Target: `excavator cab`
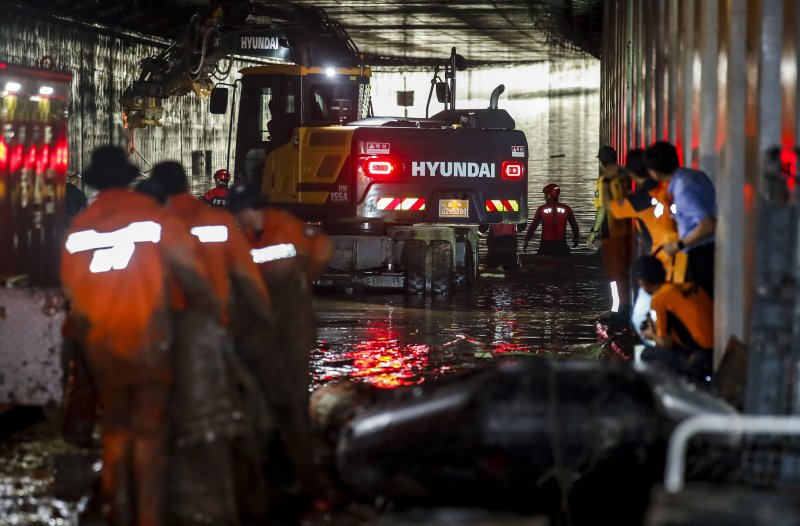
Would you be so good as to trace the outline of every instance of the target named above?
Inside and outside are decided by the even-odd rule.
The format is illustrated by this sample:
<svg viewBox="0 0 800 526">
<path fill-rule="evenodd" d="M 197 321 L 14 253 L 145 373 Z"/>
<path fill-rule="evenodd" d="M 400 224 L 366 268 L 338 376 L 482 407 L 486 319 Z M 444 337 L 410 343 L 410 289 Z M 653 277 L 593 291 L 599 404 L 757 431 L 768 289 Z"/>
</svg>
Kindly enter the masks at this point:
<svg viewBox="0 0 800 526">
<path fill-rule="evenodd" d="M 256 182 L 270 199 L 277 202 L 298 203 L 317 203 L 313 185 L 335 182 L 349 153 L 351 130 L 343 126 L 366 116 L 370 72 L 368 68 L 327 68 L 292 65 L 268 65 L 242 69 L 241 89 L 236 140 L 236 177 Z"/>
</svg>

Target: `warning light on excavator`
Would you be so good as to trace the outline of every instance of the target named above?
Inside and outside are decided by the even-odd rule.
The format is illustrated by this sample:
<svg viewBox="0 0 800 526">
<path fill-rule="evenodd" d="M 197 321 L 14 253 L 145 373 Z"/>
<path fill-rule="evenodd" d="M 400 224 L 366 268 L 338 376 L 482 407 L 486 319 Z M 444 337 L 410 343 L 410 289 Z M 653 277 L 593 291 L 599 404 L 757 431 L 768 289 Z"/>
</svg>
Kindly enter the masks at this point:
<svg viewBox="0 0 800 526">
<path fill-rule="evenodd" d="M 501 172 L 504 179 L 517 179 L 523 176 L 523 167 L 521 163 L 514 161 L 503 161 L 502 168 Z"/>
<path fill-rule="evenodd" d="M 367 159 L 364 164 L 364 170 L 367 176 L 383 178 L 391 176 L 398 170 L 398 166 L 392 159 Z"/>
</svg>

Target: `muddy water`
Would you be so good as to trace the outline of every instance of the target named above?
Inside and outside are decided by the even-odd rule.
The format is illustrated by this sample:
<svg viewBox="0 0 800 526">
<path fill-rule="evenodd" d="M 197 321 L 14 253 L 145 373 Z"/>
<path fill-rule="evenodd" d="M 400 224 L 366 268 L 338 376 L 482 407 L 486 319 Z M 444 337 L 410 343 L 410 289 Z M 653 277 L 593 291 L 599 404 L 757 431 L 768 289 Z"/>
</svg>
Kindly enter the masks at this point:
<svg viewBox="0 0 800 526">
<path fill-rule="evenodd" d="M 543 202 L 541 190 L 548 182 L 561 185 L 561 201 L 573 207 L 580 226 L 582 243 L 569 259 L 535 257 L 536 242 L 523 257 L 524 266 L 517 275 L 510 277 L 494 274 L 482 279 L 469 291 L 459 291 L 446 299 L 407 299 L 400 295 L 364 295 L 356 297 L 317 297 L 320 344 L 313 363 L 314 384 L 318 385 L 340 377 L 358 378 L 386 388 L 415 383 L 460 369 L 476 367 L 497 355 L 510 352 L 557 354 L 580 353 L 596 339 L 591 319 L 608 308 L 607 286 L 603 280 L 600 258 L 584 247 L 583 241 L 594 220 L 593 201 L 597 171 L 596 153 L 598 148 L 599 102 L 597 93 L 508 101 L 505 106 L 527 136 L 530 151 L 529 172 L 530 176 L 529 207 L 532 213 Z M 520 253 L 524 235 L 519 235 Z"/>
</svg>

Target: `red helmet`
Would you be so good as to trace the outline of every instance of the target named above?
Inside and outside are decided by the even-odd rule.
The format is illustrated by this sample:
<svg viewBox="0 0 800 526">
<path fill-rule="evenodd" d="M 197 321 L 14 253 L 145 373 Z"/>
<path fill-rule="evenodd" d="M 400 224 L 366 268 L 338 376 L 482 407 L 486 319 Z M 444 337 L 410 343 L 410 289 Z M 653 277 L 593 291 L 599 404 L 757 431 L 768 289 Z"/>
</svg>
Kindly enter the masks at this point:
<svg viewBox="0 0 800 526">
<path fill-rule="evenodd" d="M 227 187 L 229 183 L 230 179 L 230 172 L 226 169 L 220 169 L 215 172 L 213 177 L 218 188 L 223 186 Z"/>
<path fill-rule="evenodd" d="M 549 195 L 553 197 L 558 197 L 560 194 L 560 188 L 558 185 L 554 184 L 548 184 L 548 185 L 544 187 L 543 192 L 544 194 Z"/>
</svg>

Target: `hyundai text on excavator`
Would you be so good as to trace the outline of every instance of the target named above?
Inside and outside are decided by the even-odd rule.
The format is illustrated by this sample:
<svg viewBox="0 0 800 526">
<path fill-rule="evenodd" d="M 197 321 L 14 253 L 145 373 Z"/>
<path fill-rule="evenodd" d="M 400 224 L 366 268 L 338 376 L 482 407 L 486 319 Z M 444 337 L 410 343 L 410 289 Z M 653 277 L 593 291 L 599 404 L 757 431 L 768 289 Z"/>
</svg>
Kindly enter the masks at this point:
<svg viewBox="0 0 800 526">
<path fill-rule="evenodd" d="M 227 113 L 229 89 L 212 84 L 223 74 L 218 65 L 233 56 L 257 57 L 277 62 L 244 68 L 233 87 L 234 103 L 239 89 L 234 178 L 255 181 L 273 206 L 283 207 L 306 221 L 317 223 L 331 236 L 337 249 L 328 271 L 316 284 L 341 288 L 404 288 L 408 293 L 448 293 L 454 280 L 469 283 L 476 277 L 478 239 L 476 225 L 483 223 L 524 223 L 527 218 L 527 140 L 506 111 L 496 107 L 503 85 L 494 90 L 488 109 L 456 109 L 456 72 L 464 69 L 466 61 L 454 52 L 436 68 L 428 103 L 434 90 L 445 109 L 429 118 L 373 117 L 369 89 L 371 70 L 343 28 L 320 9 L 297 5 L 286 9 L 266 8 L 255 2 L 241 2 L 235 8 L 215 7 L 205 19 L 193 19 L 183 41 L 176 42 L 158 56 L 142 60 L 142 75 L 125 92 L 122 103 L 128 125 L 133 128 L 160 124 L 162 99 L 192 91 L 201 96 L 211 94 L 211 113 Z"/>
</svg>

